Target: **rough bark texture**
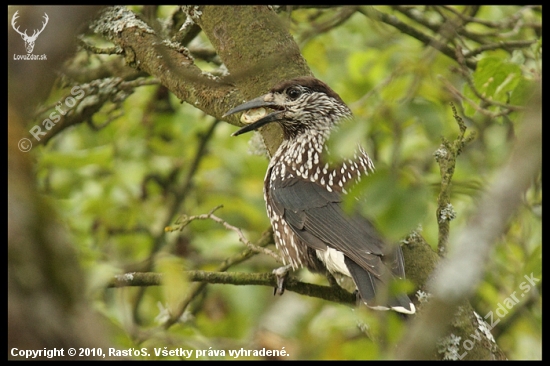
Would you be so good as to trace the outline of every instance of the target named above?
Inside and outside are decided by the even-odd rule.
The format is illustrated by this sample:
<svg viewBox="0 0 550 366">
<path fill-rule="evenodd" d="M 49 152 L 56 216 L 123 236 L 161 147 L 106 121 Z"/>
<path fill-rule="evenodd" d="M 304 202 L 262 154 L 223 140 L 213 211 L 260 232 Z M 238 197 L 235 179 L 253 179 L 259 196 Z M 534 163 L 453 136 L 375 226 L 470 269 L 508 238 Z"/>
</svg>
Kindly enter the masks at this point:
<svg viewBox="0 0 550 366">
<path fill-rule="evenodd" d="M 267 6 L 205 6 L 198 9 L 202 14 L 198 17 L 197 22 L 201 27 L 226 65 L 230 73 L 229 79 L 242 94 L 243 99 L 230 99 L 227 110 L 241 103 L 245 100 L 254 98 L 266 92 L 279 81 L 299 76 L 312 75 L 297 45 L 278 16 Z M 266 146 L 271 155 L 275 152 L 282 140 L 282 134 L 279 127 L 275 124 L 270 124 L 261 131 Z"/>
</svg>

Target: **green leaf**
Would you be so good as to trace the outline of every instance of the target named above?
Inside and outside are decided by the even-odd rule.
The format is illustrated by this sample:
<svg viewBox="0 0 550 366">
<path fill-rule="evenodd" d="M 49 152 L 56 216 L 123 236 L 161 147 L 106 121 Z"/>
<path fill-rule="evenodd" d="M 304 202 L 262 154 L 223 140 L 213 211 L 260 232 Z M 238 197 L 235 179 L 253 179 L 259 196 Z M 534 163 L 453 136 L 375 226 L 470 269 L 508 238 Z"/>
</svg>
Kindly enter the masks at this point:
<svg viewBox="0 0 550 366">
<path fill-rule="evenodd" d="M 473 82 L 476 89 L 481 96 L 487 100 L 503 103 L 508 103 L 511 95 L 514 91 L 518 84 L 523 78 L 520 66 L 499 57 L 485 57 L 479 61 L 476 70 L 473 75 Z M 464 94 L 470 99 L 480 103 L 481 101 L 466 84 Z M 466 104 L 466 114 L 475 114 L 475 109 L 470 105 Z M 498 107 L 489 105 L 488 110 L 496 111 Z"/>
</svg>

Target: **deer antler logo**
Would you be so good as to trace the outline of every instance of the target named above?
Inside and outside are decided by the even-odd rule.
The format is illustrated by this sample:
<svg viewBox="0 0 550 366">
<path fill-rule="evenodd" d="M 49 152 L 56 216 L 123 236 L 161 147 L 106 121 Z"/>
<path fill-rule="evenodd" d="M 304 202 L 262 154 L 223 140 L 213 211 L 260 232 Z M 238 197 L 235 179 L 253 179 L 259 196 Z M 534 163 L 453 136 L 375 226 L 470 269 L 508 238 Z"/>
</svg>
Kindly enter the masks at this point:
<svg viewBox="0 0 550 366">
<path fill-rule="evenodd" d="M 19 31 L 19 27 L 16 28 L 16 20 L 19 16 L 18 15 L 18 11 L 16 11 L 12 18 L 12 22 L 11 23 L 13 28 L 16 32 L 20 34 L 25 43 L 25 46 L 27 53 L 31 54 L 34 48 L 36 39 L 41 33 L 44 29 L 48 22 L 49 18 L 45 12 L 43 17 L 45 20 L 41 30 L 34 30 L 33 35 L 28 37 L 27 33 L 27 29 L 23 32 Z"/>
</svg>

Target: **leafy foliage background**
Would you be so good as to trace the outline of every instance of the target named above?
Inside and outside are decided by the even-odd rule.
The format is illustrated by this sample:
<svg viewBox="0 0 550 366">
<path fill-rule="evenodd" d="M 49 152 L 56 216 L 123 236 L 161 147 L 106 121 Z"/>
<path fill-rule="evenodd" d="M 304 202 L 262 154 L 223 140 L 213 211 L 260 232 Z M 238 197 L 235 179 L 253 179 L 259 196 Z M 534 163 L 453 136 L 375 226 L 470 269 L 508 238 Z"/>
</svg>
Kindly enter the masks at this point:
<svg viewBox="0 0 550 366">
<path fill-rule="evenodd" d="M 235 257 L 245 250 L 236 233 L 211 220 L 193 220 L 181 231 L 165 232 L 165 227 L 175 225 L 179 215 L 204 215 L 219 206 L 214 215 L 242 230 L 250 242 L 257 242 L 269 227 L 262 194 L 263 180 L 268 162 L 265 156 L 249 153 L 258 150 L 257 138 L 229 136 L 236 128 L 181 102 L 162 86 L 154 83 L 135 88 L 121 103 L 107 103 L 85 123 L 67 129 L 31 151 L 39 190 L 54 208 L 78 253 L 78 260 L 86 275 L 82 287 L 107 326 L 111 343 L 120 348 L 158 347 L 215 350 L 266 348 L 285 349 L 291 359 L 377 359 L 386 357 L 400 338 L 406 323 L 392 313 L 377 314 L 354 311 L 348 306 L 286 292 L 282 297 L 274 297 L 269 287 L 208 284 L 191 302 L 178 323 L 166 329 L 160 326 L 190 292 L 193 285 L 182 274 L 182 270 L 215 271 L 225 259 Z M 444 137 L 452 141 L 459 133 L 449 102 L 453 102 L 475 138 L 457 159 L 450 199 L 456 213 L 450 231 L 463 227 L 479 196 L 508 156 L 522 113 L 482 101 L 468 84 L 463 69 L 451 58 L 376 19 L 375 12 L 383 12 L 413 25 L 404 10 L 418 12 L 429 21 L 450 10 L 439 7 L 379 7 L 344 14 L 345 8 L 298 8 L 278 14 L 295 38 L 314 75 L 331 86 L 353 110 L 355 122 L 343 127 L 331 142 L 336 152 L 345 155 L 352 141 L 361 141 L 378 169 L 361 187 L 369 205 L 360 208 L 375 219 L 383 234 L 397 242 L 417 228 L 436 251 L 439 231 L 436 213 L 440 174 L 434 155 Z M 541 37 L 538 28 L 527 25 L 542 22 L 539 7 L 483 6 L 474 17 L 482 21 L 469 23 L 465 29 L 497 39 L 537 42 L 522 48 L 486 50 L 478 55 L 477 69 L 468 76 L 483 97 L 502 104 L 525 105 L 532 82 L 541 79 Z M 484 317 L 518 289 L 526 274 L 542 279 L 541 178 L 534 183 L 496 248 L 471 305 Z M 542 314 L 541 285 L 527 292 L 492 331 L 497 343 L 510 359 L 540 359 L 542 351 Z M 149 269 L 164 274 L 163 286 L 109 288 L 114 276 Z M 261 253 L 228 269 L 237 272 L 268 272 L 281 264 Z M 110 63 L 121 56 L 94 54 L 81 49 L 75 58 L 84 69 Z M 52 91 L 46 105 L 53 105 L 65 97 L 72 78 L 67 77 Z M 219 61 L 214 57 L 204 60 L 195 55 L 195 62 L 206 72 L 218 72 Z M 180 9 L 162 5 L 154 10 L 161 24 Z M 195 50 L 210 50 L 209 40 L 201 33 L 188 46 Z M 302 271 L 298 274 L 302 280 L 325 285 L 324 278 Z M 87 35 L 84 41 L 107 46 L 99 36 Z M 509 24 L 511 35 L 506 38 L 497 24 Z M 134 6 L 134 12 L 147 15 L 148 7 Z M 464 38 L 464 47 L 477 47 L 472 40 Z M 207 354 L 204 358 L 232 358 Z M 361 322 L 370 326 L 366 336 Z"/>
</svg>

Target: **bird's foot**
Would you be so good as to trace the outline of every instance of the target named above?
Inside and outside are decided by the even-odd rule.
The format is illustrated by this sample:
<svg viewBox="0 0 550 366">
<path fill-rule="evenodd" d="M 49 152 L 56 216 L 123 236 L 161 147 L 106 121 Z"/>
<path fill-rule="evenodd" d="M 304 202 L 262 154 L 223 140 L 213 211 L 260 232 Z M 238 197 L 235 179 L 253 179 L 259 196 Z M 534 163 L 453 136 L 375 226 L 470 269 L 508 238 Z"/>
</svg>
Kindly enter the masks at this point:
<svg viewBox="0 0 550 366">
<path fill-rule="evenodd" d="M 284 292 L 284 282 L 291 268 L 290 264 L 285 266 L 281 267 L 280 267 L 273 270 L 272 272 L 276 277 L 276 285 L 274 289 L 274 295 L 282 295 Z"/>
</svg>

